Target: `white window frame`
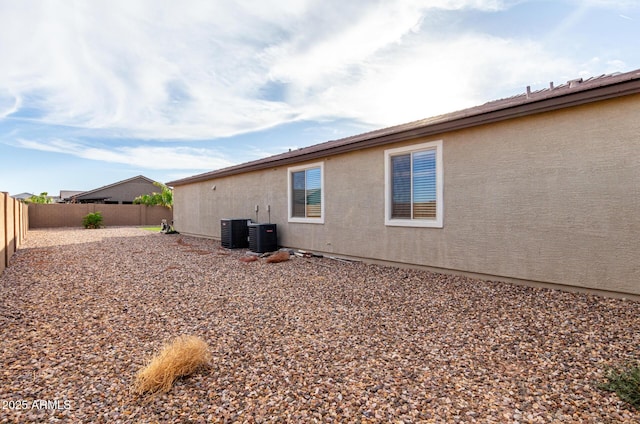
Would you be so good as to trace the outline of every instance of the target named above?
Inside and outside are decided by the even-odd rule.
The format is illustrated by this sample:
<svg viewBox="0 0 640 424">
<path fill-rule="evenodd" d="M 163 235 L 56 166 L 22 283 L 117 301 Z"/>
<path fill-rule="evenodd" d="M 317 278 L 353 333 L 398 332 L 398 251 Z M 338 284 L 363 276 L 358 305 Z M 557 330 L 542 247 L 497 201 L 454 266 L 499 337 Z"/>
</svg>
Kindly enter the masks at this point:
<svg viewBox="0 0 640 424">
<path fill-rule="evenodd" d="M 443 173 L 442 140 L 434 141 L 385 150 L 384 152 L 385 186 L 385 226 L 421 227 L 442 228 L 444 211 L 443 204 Z M 436 217 L 434 220 L 422 219 L 405 219 L 391 218 L 392 206 L 392 190 L 391 157 L 403 154 L 409 154 L 426 150 L 435 150 L 436 152 Z"/>
<path fill-rule="evenodd" d="M 303 223 L 324 224 L 325 220 L 325 185 L 324 162 L 315 162 L 317 163 L 312 163 L 288 168 L 287 172 L 288 176 L 288 222 L 295 223 Z M 292 173 L 303 171 L 320 167 L 321 201 L 321 209 L 320 218 L 311 218 L 293 217 L 292 214 L 293 199 L 292 186 Z"/>
</svg>

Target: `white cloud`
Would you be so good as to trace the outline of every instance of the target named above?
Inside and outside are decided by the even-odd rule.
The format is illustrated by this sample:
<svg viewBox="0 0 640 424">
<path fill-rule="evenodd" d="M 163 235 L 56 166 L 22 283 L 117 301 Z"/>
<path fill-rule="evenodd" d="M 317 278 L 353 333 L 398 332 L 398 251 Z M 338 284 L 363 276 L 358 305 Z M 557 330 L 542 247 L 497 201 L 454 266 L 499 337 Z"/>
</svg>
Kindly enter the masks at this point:
<svg viewBox="0 0 640 424">
<path fill-rule="evenodd" d="M 12 93 L 5 89 L 0 88 L 0 119 L 4 118 L 12 114 L 18 110 L 20 106 L 21 102 L 19 98 L 13 95 Z"/>
<path fill-rule="evenodd" d="M 573 2 L 581 6 L 598 7 L 610 9 L 620 9 L 637 8 L 638 4 L 637 0 L 570 0 Z"/>
<path fill-rule="evenodd" d="M 262 83 L 264 73 L 253 59 L 260 46 L 244 33 L 260 35 L 259 23 L 244 14 L 234 21 L 228 17 L 240 12 L 227 9 L 220 3 L 212 7 L 209 2 L 191 2 L 189 6 L 168 3 L 161 9 L 153 2 L 35 2 L 26 10 L 15 6 L 0 16 L 0 36 L 2 40 L 18 40 L 14 43 L 0 42 L 0 52 L 4 65 L 0 71 L 0 84 L 32 96 L 32 107 L 43 112 L 42 121 L 52 124 L 97 129 L 125 130 L 139 137 L 170 138 L 201 138 L 234 134 L 245 129 L 265 128 L 293 114 L 286 105 L 252 98 L 252 91 Z M 247 28 L 240 22 L 240 18 L 246 19 Z M 29 28 L 29 34 L 19 35 Z"/>
<path fill-rule="evenodd" d="M 27 1 L 6 5 L 0 18 L 0 52 L 4 65 L 0 71 L 0 84 L 31 98 L 29 108 L 41 111 L 40 121 L 49 124 L 104 130 L 109 134 L 126 132 L 133 137 L 172 139 L 193 139 L 225 136 L 262 129 L 301 118 L 299 105 L 259 98 L 260 91 L 271 79 L 289 83 L 292 94 L 303 93 L 302 101 L 314 102 L 313 95 L 354 81 L 350 66 L 364 63 L 381 50 L 400 42 L 405 35 L 419 28 L 425 2 L 396 1 L 372 6 L 367 2 L 270 2 L 256 1 L 239 4 L 226 2 L 190 1 L 188 5 L 169 2 L 160 7 L 153 1 L 112 1 L 70 2 L 52 1 Z M 457 9 L 466 7 L 491 10 L 501 7 L 502 2 L 495 0 L 441 0 L 428 3 L 429 8 Z M 332 110 L 323 110 L 318 115 L 332 115 Z M 306 114 L 318 108 L 307 108 Z"/>
<path fill-rule="evenodd" d="M 45 142 L 20 139 L 13 144 L 17 147 L 49 152 L 68 154 L 85 159 L 130 165 L 147 169 L 159 170 L 163 169 L 176 170 L 180 169 L 197 170 L 206 170 L 222 168 L 235 164 L 225 158 L 223 154 L 216 150 L 181 146 L 151 146 L 147 145 L 110 147 L 96 147 L 85 144 L 56 139 Z"/>
<path fill-rule="evenodd" d="M 10 95 L 0 92 L 0 115 L 27 118 L 40 123 L 97 130 L 100 136 L 182 140 L 207 139 L 251 132 L 302 119 L 353 118 L 378 126 L 421 118 L 491 99 L 496 87 L 520 84 L 523 79 L 547 79 L 559 72 L 571 73 L 576 66 L 547 52 L 535 41 L 504 39 L 466 31 L 453 35 L 439 35 L 424 19 L 435 10 L 474 10 L 490 12 L 507 8 L 522 0 L 399 0 L 383 2 L 325 0 L 224 2 L 204 0 L 158 3 L 152 0 L 71 2 L 60 0 L 3 2 L 0 18 L 0 84 Z M 269 87 L 281 87 L 281 93 L 269 93 Z M 625 3 L 590 0 L 590 4 Z"/>
<path fill-rule="evenodd" d="M 376 125 L 393 125 L 479 104 L 505 95 L 505 87 L 510 95 L 524 90 L 526 85 L 522 81 L 548 80 L 559 73 L 571 72 L 572 67 L 568 60 L 555 58 L 534 41 L 515 41 L 478 34 L 461 34 L 451 38 L 431 39 L 429 34 L 413 34 L 404 38 L 402 44 L 390 51 L 381 51 L 371 55 L 365 61 L 351 64 L 351 74 L 357 74 L 359 78 L 352 80 L 348 78 L 327 78 L 331 83 L 314 82 L 312 76 L 298 75 L 300 81 L 305 81 L 316 90 L 301 90 L 289 101 L 308 118 L 329 114 L 353 118 Z"/>
</svg>

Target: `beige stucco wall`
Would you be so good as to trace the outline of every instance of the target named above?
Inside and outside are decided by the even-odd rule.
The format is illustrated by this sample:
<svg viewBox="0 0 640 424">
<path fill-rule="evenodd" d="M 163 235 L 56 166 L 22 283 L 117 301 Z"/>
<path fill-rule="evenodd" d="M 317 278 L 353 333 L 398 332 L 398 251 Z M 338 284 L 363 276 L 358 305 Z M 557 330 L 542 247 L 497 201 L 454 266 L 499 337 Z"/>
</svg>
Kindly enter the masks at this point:
<svg viewBox="0 0 640 424">
<path fill-rule="evenodd" d="M 259 206 L 258 218 L 259 222 L 268 222 L 267 205 L 271 206 L 271 222 L 283 227 L 287 220 L 287 167 L 267 170 L 178 187 L 174 188 L 174 222 L 176 229 L 183 233 L 216 238 L 220 238 L 220 220 L 228 218 L 247 218 L 256 220 L 255 205 Z"/>
<path fill-rule="evenodd" d="M 260 222 L 267 222 L 266 205 L 271 204 L 271 222 L 278 223 L 279 244 L 341 255 L 433 267 L 500 277 L 625 293 L 640 294 L 640 147 L 640 94 L 561 111 L 531 116 L 417 140 L 330 157 L 324 159 L 325 181 L 325 224 L 287 224 L 287 167 L 279 168 L 176 187 L 174 214 L 178 231 L 202 236 L 219 237 L 221 218 L 255 218 L 254 207 L 260 205 Z M 444 228 L 388 227 L 384 225 L 384 149 L 439 139 L 443 140 L 444 174 Z"/>
</svg>

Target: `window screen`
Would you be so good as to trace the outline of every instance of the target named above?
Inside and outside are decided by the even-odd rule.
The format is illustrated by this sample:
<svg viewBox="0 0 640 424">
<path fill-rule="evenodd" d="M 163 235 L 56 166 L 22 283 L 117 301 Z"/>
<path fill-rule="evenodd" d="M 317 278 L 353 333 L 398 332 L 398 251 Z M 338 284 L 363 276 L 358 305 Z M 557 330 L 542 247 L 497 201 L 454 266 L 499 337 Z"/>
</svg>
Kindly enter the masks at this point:
<svg viewBox="0 0 640 424">
<path fill-rule="evenodd" d="M 316 167 L 291 173 L 291 191 L 292 195 L 291 204 L 291 217 L 298 218 L 321 218 L 322 206 L 322 184 L 321 167 Z"/>
<path fill-rule="evenodd" d="M 442 176 L 442 141 L 434 141 L 416 145 L 386 150 L 385 154 L 386 191 L 385 199 L 386 203 L 386 212 L 385 221 L 386 225 L 442 227 L 442 193 L 443 189 Z"/>
</svg>

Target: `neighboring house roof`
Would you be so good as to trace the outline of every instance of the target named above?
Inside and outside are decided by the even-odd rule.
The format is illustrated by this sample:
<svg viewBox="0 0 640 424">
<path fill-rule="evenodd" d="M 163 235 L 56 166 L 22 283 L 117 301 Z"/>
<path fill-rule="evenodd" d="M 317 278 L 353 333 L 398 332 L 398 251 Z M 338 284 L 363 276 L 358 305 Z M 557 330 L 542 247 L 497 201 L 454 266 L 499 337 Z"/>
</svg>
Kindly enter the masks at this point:
<svg viewBox="0 0 640 424">
<path fill-rule="evenodd" d="M 26 193 L 22 193 L 10 196 L 13 197 L 15 199 L 20 200 L 24 200 L 29 198 L 33 196 L 33 194 L 32 193 L 28 193 L 24 192 Z"/>
<path fill-rule="evenodd" d="M 317 159 L 331 155 L 418 138 L 534 114 L 551 111 L 632 94 L 640 93 L 640 69 L 630 72 L 604 75 L 587 79 L 576 79 L 555 87 L 552 82 L 548 88 L 532 92 L 528 86 L 525 93 L 507 98 L 489 102 L 482 105 L 425 119 L 341 139 L 326 142 L 265 158 L 165 183 L 169 186 L 178 186 L 263 169 Z"/>
<path fill-rule="evenodd" d="M 60 199 L 65 200 L 67 200 L 74 196 L 85 192 L 81 191 L 75 190 L 60 190 L 60 196 L 59 194 Z"/>
<path fill-rule="evenodd" d="M 112 196 L 105 196 L 103 192 L 106 190 L 122 185 L 140 180 L 147 182 L 151 184 L 155 183 L 155 181 L 141 175 L 134 177 L 111 184 L 100 187 L 93 190 L 82 192 L 79 194 L 72 196 L 74 199 L 79 200 L 85 201 L 92 200 L 92 201 L 99 200 L 108 200 Z"/>
</svg>

